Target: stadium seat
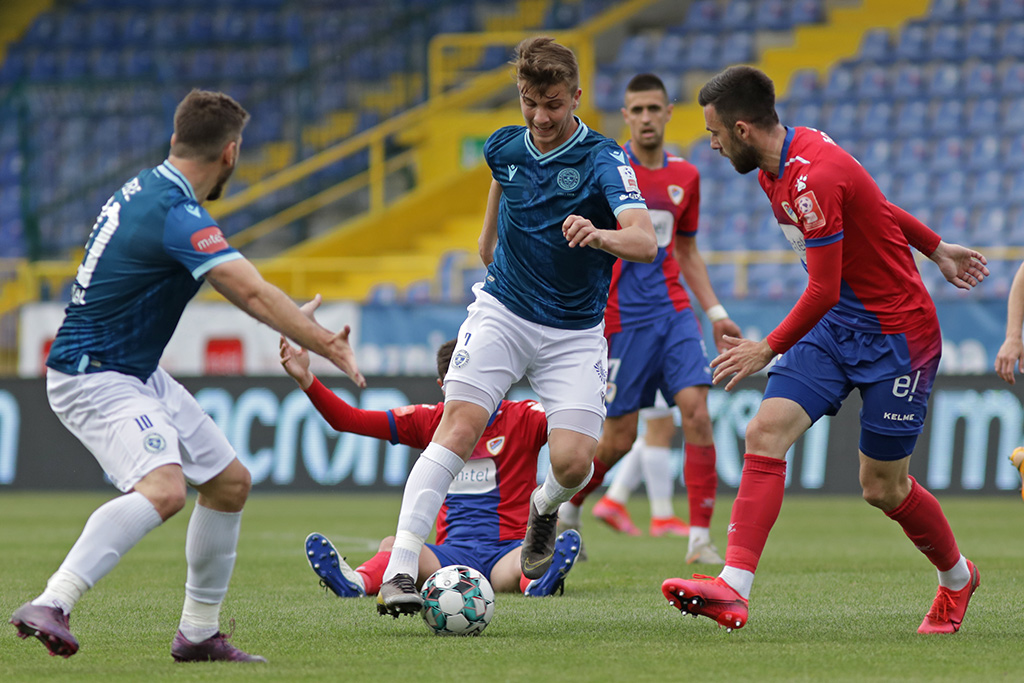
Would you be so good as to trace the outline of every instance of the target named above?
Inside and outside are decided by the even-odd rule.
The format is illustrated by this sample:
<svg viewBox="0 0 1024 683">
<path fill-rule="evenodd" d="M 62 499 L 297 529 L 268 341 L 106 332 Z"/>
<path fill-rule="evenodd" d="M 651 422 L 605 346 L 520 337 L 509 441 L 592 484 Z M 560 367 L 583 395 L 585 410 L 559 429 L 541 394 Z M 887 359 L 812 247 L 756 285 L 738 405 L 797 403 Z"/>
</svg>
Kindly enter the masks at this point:
<svg viewBox="0 0 1024 683">
<path fill-rule="evenodd" d="M 935 140 L 932 146 L 933 150 L 928 166 L 935 171 L 944 171 L 959 168 L 966 164 L 967 154 L 967 147 L 962 136 L 957 134 L 942 137 Z"/>
<path fill-rule="evenodd" d="M 929 111 L 929 103 L 925 100 L 916 99 L 904 102 L 897 108 L 895 116 L 893 130 L 899 137 L 904 137 L 921 134 L 926 127 Z"/>
<path fill-rule="evenodd" d="M 1008 98 L 1003 102 L 1002 109 L 1002 115 L 999 126 L 999 129 L 1003 134 L 1024 132 L 1024 96 L 1020 96 L 1015 98 Z"/>
<path fill-rule="evenodd" d="M 976 135 L 991 132 L 997 127 L 1000 116 L 1000 101 L 994 98 L 985 98 L 972 101 L 968 104 L 965 128 L 968 133 Z"/>
<path fill-rule="evenodd" d="M 893 48 L 889 30 L 885 28 L 873 28 L 865 32 L 861 41 L 858 56 L 862 62 L 880 65 L 891 64 Z"/>
<path fill-rule="evenodd" d="M 805 126 L 821 129 L 825 126 L 822 106 L 816 102 L 806 102 L 796 101 L 791 104 L 789 114 L 786 122 L 788 125 Z"/>
<path fill-rule="evenodd" d="M 868 141 L 860 148 L 859 153 L 855 155 L 859 162 L 871 173 L 880 172 L 890 167 L 891 163 L 892 147 L 892 143 L 888 140 L 884 138 L 877 138 Z"/>
<path fill-rule="evenodd" d="M 729 0 L 722 15 L 721 22 L 722 27 L 726 32 L 726 36 L 729 32 L 744 31 L 751 31 L 757 28 L 755 21 L 755 9 L 753 0 Z"/>
<path fill-rule="evenodd" d="M 841 102 L 827 108 L 824 123 L 824 131 L 841 145 L 853 139 L 857 139 L 859 135 L 858 126 L 858 106 L 852 102 Z"/>
<path fill-rule="evenodd" d="M 788 0 L 763 0 L 758 3 L 754 12 L 754 21 L 758 30 L 765 30 L 782 31 L 789 30 L 792 26 L 789 4 Z"/>
<path fill-rule="evenodd" d="M 972 176 L 967 189 L 966 203 L 971 206 L 990 206 L 1005 203 L 1006 196 L 1004 188 L 1004 173 L 998 169 L 992 169 Z"/>
<path fill-rule="evenodd" d="M 618 55 L 615 60 L 613 66 L 620 71 L 630 71 L 634 72 L 648 69 L 654 57 L 654 46 L 651 36 L 644 34 L 639 34 L 628 37 L 619 48 Z"/>
<path fill-rule="evenodd" d="M 1006 25 L 1002 32 L 998 47 L 998 57 L 1001 59 L 1009 58 L 1018 59 L 1024 59 L 1024 21 L 1018 21 Z"/>
<path fill-rule="evenodd" d="M 965 172 L 956 169 L 939 174 L 935 180 L 931 201 L 934 206 L 941 207 L 960 205 L 964 203 L 966 191 L 967 177 Z"/>
<path fill-rule="evenodd" d="M 999 92 L 1004 96 L 1009 96 L 1024 95 L 1024 63 L 1018 62 L 1012 62 L 1000 68 L 1001 72 L 999 79 Z"/>
<path fill-rule="evenodd" d="M 923 97 L 925 93 L 925 72 L 919 64 L 902 64 L 893 67 L 892 84 L 892 91 L 893 97 L 899 100 L 912 99 Z"/>
<path fill-rule="evenodd" d="M 824 97 L 829 101 L 834 102 L 852 97 L 855 83 L 853 69 L 844 64 L 840 64 L 833 67 L 829 74 L 824 87 L 823 92 Z"/>
<path fill-rule="evenodd" d="M 965 0 L 963 10 L 964 18 L 970 21 L 988 21 L 998 19 L 999 4 L 998 0 Z"/>
<path fill-rule="evenodd" d="M 864 109 L 860 118 L 860 130 L 861 134 L 869 137 L 879 137 L 886 136 L 890 129 L 893 116 L 893 107 L 891 103 L 887 101 L 878 101 L 872 103 Z"/>
<path fill-rule="evenodd" d="M 860 70 L 855 78 L 854 95 L 861 100 L 879 100 L 889 97 L 889 70 L 883 66 L 869 65 Z"/>
<path fill-rule="evenodd" d="M 971 67 L 967 72 L 965 78 L 964 92 L 969 96 L 990 96 L 996 94 L 997 82 L 996 68 L 992 63 L 986 62 L 980 62 Z"/>
<path fill-rule="evenodd" d="M 973 228 L 969 233 L 970 244 L 981 248 L 985 247 L 1000 246 L 1006 243 L 1006 235 L 1008 231 L 1008 212 L 1005 206 L 989 206 L 979 209 Z"/>
<path fill-rule="evenodd" d="M 925 60 L 928 35 L 926 28 L 920 23 L 908 23 L 901 28 L 897 41 L 894 55 L 896 59 L 911 62 L 920 62 Z"/>
<path fill-rule="evenodd" d="M 964 42 L 963 53 L 965 57 L 989 60 L 994 60 L 998 58 L 998 53 L 996 39 L 996 24 L 989 22 L 973 24 L 968 28 Z"/>
<path fill-rule="evenodd" d="M 958 100 L 945 100 L 938 103 L 933 110 L 929 126 L 929 131 L 934 135 L 944 135 L 953 133 L 961 130 L 963 123 L 963 114 L 964 106 L 962 102 Z"/>
<path fill-rule="evenodd" d="M 697 0 L 688 7 L 685 21 L 682 26 L 687 32 L 698 33 L 715 34 L 719 31 L 721 19 L 721 11 L 718 3 L 714 0 Z"/>
<path fill-rule="evenodd" d="M 947 98 L 959 96 L 961 88 L 961 77 L 959 65 L 951 62 L 937 64 L 931 70 L 927 85 L 927 95 L 933 98 Z"/>
<path fill-rule="evenodd" d="M 1024 0 L 1000 0 L 996 15 L 996 18 L 1000 21 L 1005 21 L 1024 20 Z"/>
<path fill-rule="evenodd" d="M 683 35 L 669 34 L 662 38 L 655 48 L 653 62 L 655 69 L 673 70 L 678 71 L 685 70 L 686 66 L 684 59 L 687 40 Z M 674 98 L 670 97 L 670 101 Z"/>
<path fill-rule="evenodd" d="M 817 71 L 814 69 L 802 69 L 795 72 L 790 79 L 786 93 L 786 99 L 791 101 L 794 100 L 801 102 L 816 101 L 820 98 L 821 90 Z"/>
<path fill-rule="evenodd" d="M 927 42 L 926 51 L 926 59 L 932 61 L 955 60 L 963 53 L 963 28 L 957 24 L 940 24 L 932 33 Z"/>
<path fill-rule="evenodd" d="M 822 0 L 790 0 L 790 14 L 791 24 L 795 26 L 810 24 L 818 24 L 824 22 L 826 18 L 825 7 Z"/>
<path fill-rule="evenodd" d="M 719 41 L 719 66 L 752 62 L 755 58 L 755 40 L 752 32 L 737 32 L 722 36 Z"/>
<path fill-rule="evenodd" d="M 929 7 L 928 16 L 933 19 L 940 22 L 949 22 L 961 20 L 962 15 L 961 0 L 932 0 Z"/>
<path fill-rule="evenodd" d="M 689 40 L 685 54 L 685 63 L 689 69 L 702 70 L 716 70 L 720 64 L 718 41 L 714 35 L 706 34 L 696 34 Z"/>
<path fill-rule="evenodd" d="M 901 173 L 905 174 L 923 170 L 929 167 L 929 161 L 931 153 L 931 143 L 923 137 L 914 137 L 897 142 L 892 153 L 892 168 Z"/>
<path fill-rule="evenodd" d="M 894 183 L 893 193 L 895 198 L 895 203 L 902 206 L 926 203 L 931 197 L 931 181 L 930 174 L 925 171 L 915 171 L 909 173 Z"/>
</svg>

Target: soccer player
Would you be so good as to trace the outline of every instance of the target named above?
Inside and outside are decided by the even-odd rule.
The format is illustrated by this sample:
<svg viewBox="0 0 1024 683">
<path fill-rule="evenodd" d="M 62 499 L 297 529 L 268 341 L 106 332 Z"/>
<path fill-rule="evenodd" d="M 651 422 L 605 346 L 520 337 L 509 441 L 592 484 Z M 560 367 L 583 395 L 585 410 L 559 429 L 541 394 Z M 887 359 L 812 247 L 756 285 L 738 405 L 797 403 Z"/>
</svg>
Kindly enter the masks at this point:
<svg viewBox="0 0 1024 683">
<path fill-rule="evenodd" d="M 522 573 L 530 579 L 542 577 L 552 562 L 559 504 L 569 499 L 591 477 L 593 457 L 603 421 L 607 368 L 607 350 L 602 331 L 609 282 L 615 259 L 652 261 L 657 249 L 649 214 L 624 152 L 611 140 L 591 130 L 574 113 L 581 94 L 577 61 L 572 51 L 548 37 L 527 38 L 517 46 L 514 63 L 525 126 L 506 126 L 493 133 L 484 144 L 484 157 L 493 175 L 479 243 L 481 258 L 488 267 L 485 281 L 474 287 L 476 297 L 459 332 L 451 366 L 444 381 L 445 407 L 434 437 L 412 469 L 406 485 L 391 556 L 378 597 L 379 614 L 418 614 L 423 603 L 414 581 L 421 549 L 447 490 L 473 452 L 511 384 L 526 374 L 546 411 L 551 468 L 543 484 L 534 491 L 521 557 Z"/>
<path fill-rule="evenodd" d="M 748 619 L 748 600 L 757 564 L 780 509 L 784 492 L 787 449 L 822 415 L 835 414 L 850 391 L 857 387 L 863 399 L 859 453 L 860 480 L 864 499 L 895 521 L 938 571 L 938 594 L 917 632 L 950 633 L 957 631 L 980 578 L 976 566 L 962 555 L 937 499 L 908 474 L 910 456 L 923 425 L 928 399 L 939 362 L 941 339 L 936 311 L 917 270 L 910 246 L 929 256 L 952 284 L 968 290 L 989 274 L 982 254 L 945 241 L 908 213 L 887 201 L 865 169 L 821 130 L 783 127 L 776 114 L 774 84 L 766 74 L 749 66 L 733 66 L 713 77 L 698 93 L 713 148 L 730 160 L 740 174 L 759 169 L 759 180 L 787 240 L 799 254 L 808 272 L 808 286 L 786 318 L 762 341 L 725 338 L 729 348 L 712 361 L 715 384 L 729 378 L 725 390 L 764 367 L 778 354 L 783 354 L 771 369 L 762 404 L 747 428 L 745 464 L 732 513 L 724 569 L 717 578 L 667 579 L 661 587 L 669 602 L 685 612 L 710 617 L 729 630 L 742 627 Z"/>
<path fill-rule="evenodd" d="M 547 442 L 547 424 L 543 409 L 536 401 L 502 401 L 494 419 L 489 423 L 466 466 L 452 484 L 437 519 L 437 543 L 424 545 L 419 557 L 417 586 L 440 567 L 461 563 L 479 570 L 498 592 L 522 592 L 529 597 L 548 596 L 564 588 L 564 580 L 577 558 L 581 547 L 578 531 L 569 530 L 558 537 L 554 550 L 557 559 L 540 579 L 527 579 L 520 570 L 520 552 L 529 510 L 529 499 L 537 480 L 537 460 L 540 448 Z M 363 435 L 422 449 L 429 443 L 443 412 L 443 404 L 406 406 L 386 411 L 370 411 L 352 407 L 326 388 L 309 370 L 309 357 L 305 350 L 293 348 L 283 336 L 280 342 L 281 363 L 335 430 Z M 340 597 L 357 597 L 377 594 L 395 537 L 384 538 L 376 555 L 353 571 L 323 534 L 313 533 L 306 538 L 307 558 L 324 585 Z M 442 344 L 437 353 L 438 384 L 442 387 L 455 345 L 455 339 Z"/>
<path fill-rule="evenodd" d="M 35 635 L 53 655 L 69 657 L 80 647 L 69 628 L 69 614 L 83 594 L 114 568 L 120 559 L 142 538 L 185 506 L 187 483 L 199 491 L 188 527 L 185 551 L 187 571 L 183 612 L 170 652 L 176 661 L 266 661 L 236 648 L 219 629 L 219 615 L 233 569 L 243 507 L 251 486 L 250 473 L 238 460 L 229 442 L 190 394 L 157 365 L 186 305 L 206 279 L 226 298 L 253 317 L 329 359 L 361 386 L 365 385 L 348 342 L 348 327 L 336 335 L 312 321 L 281 291 L 264 280 L 250 262 L 228 245 L 218 225 L 201 205 L 220 196 L 237 163 L 242 131 L 250 116 L 235 100 L 222 93 L 194 90 L 176 108 L 169 158 L 129 181 L 107 201 L 91 233 L 72 290 L 72 298 L 48 358 L 47 391 L 50 405 L 63 424 L 87 447 L 122 494 L 93 511 L 76 543 L 39 596 L 17 609 L 10 620 L 22 638 Z"/>
<path fill-rule="evenodd" d="M 691 163 L 664 151 L 664 132 L 673 110 L 663 83 L 655 74 L 639 74 L 627 84 L 622 115 L 631 132 L 624 148 L 649 209 L 658 242 L 658 254 L 653 263 L 616 262 L 604 324 L 609 347 L 608 414 L 598 446 L 592 481 L 559 510 L 565 526 L 578 526 L 583 499 L 602 482 L 606 472 L 628 452 L 636 440 L 639 409 L 654 406 L 656 391 L 679 408 L 684 439 L 684 476 L 689 500 L 690 522 L 687 562 L 722 563 L 708 531 L 717 491 L 716 457 L 707 399 L 712 374 L 699 325 L 680 277 L 681 273 L 711 320 L 717 345 L 725 335 L 740 336 L 740 328 L 731 320 L 715 294 L 696 241 L 699 211 L 699 172 Z M 672 513 L 668 450 L 664 450 L 660 474 L 647 480 L 659 504 L 651 523 L 651 534 L 686 534 L 686 525 Z M 593 513 L 615 528 L 636 530 L 625 508 L 607 497 L 596 504 Z"/>
<path fill-rule="evenodd" d="M 1022 341 L 1022 327 L 1024 327 L 1024 263 L 1018 269 L 1012 282 L 1007 305 L 1006 337 L 999 350 L 995 362 L 995 369 L 998 375 L 1011 385 L 1015 384 L 1015 371 L 1019 368 L 1024 368 L 1024 341 Z M 1024 447 L 1017 447 L 1010 455 L 1011 461 L 1024 478 Z M 1022 497 L 1024 497 L 1024 488 L 1022 488 Z"/>
</svg>

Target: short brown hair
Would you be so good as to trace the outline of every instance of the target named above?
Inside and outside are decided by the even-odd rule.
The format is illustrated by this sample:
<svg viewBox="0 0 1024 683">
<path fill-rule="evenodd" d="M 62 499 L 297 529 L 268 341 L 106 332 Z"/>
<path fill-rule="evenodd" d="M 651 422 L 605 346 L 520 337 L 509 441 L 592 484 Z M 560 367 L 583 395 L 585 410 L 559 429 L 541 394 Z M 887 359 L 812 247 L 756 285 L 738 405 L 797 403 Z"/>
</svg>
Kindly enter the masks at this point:
<svg viewBox="0 0 1024 683">
<path fill-rule="evenodd" d="M 237 101 L 224 93 L 194 89 L 177 106 L 174 117 L 175 144 L 171 151 L 172 155 L 182 158 L 197 158 L 206 161 L 214 161 L 220 154 L 226 144 L 240 138 L 242 131 L 251 116 Z"/>
<path fill-rule="evenodd" d="M 515 57 L 511 62 L 515 69 L 517 80 L 525 81 L 529 87 L 545 92 L 552 87 L 562 84 L 568 85 L 570 98 L 579 88 L 579 69 L 576 57 L 572 50 L 555 42 L 551 37 L 543 36 L 524 39 L 518 44 L 515 51 Z"/>
<path fill-rule="evenodd" d="M 437 367 L 439 379 L 443 381 L 447 373 L 456 343 L 456 339 L 451 339 L 440 346 L 437 352 L 436 357 Z"/>
<path fill-rule="evenodd" d="M 729 67 L 715 76 L 702 87 L 698 96 L 698 102 L 702 108 L 712 104 L 724 126 L 731 129 L 740 120 L 761 128 L 768 128 L 780 122 L 775 107 L 775 91 L 773 82 L 765 73 L 753 67 L 742 65 Z"/>
<path fill-rule="evenodd" d="M 643 73 L 634 76 L 627 84 L 626 89 L 626 93 L 646 92 L 654 90 L 660 90 L 665 96 L 667 101 L 668 97 L 667 90 L 661 78 L 654 74 L 648 73 Z"/>
</svg>

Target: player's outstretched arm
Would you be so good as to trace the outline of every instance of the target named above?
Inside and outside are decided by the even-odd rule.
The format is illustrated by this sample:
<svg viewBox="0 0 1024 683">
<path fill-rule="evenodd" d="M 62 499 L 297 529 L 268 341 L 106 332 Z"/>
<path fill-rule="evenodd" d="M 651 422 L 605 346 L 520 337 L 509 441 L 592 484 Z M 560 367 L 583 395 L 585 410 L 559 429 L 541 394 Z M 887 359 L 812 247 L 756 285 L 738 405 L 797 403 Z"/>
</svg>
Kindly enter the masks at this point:
<svg viewBox="0 0 1024 683">
<path fill-rule="evenodd" d="M 1024 341 L 1022 341 L 1022 327 L 1024 327 L 1024 263 L 1018 269 L 1012 282 L 1008 299 L 1007 312 L 1006 337 L 999 350 L 995 362 L 995 370 L 1000 377 L 1010 384 L 1015 384 L 1015 369 L 1024 368 Z"/>
<path fill-rule="evenodd" d="M 215 266 L 207 273 L 206 278 L 219 293 L 248 314 L 305 347 L 323 356 L 344 372 L 360 387 L 365 387 L 366 383 L 356 364 L 354 353 L 348 341 L 350 330 L 348 326 L 334 334 L 313 321 L 280 289 L 265 281 L 254 266 L 247 259 L 235 259 Z"/>
<path fill-rule="evenodd" d="M 938 246 L 928 257 L 937 264 L 944 277 L 951 283 L 962 289 L 969 290 L 982 281 L 990 274 L 987 265 L 987 259 L 979 252 L 957 244 L 952 244 L 940 241 Z"/>
<path fill-rule="evenodd" d="M 571 247 L 581 246 L 601 249 L 625 260 L 648 263 L 653 262 L 657 255 L 657 243 L 649 213 L 646 209 L 634 208 L 621 211 L 617 217 L 620 226 L 618 230 L 600 230 L 588 219 L 575 214 L 567 217 L 563 223 L 563 234 Z"/>
<path fill-rule="evenodd" d="M 282 335 L 279 341 L 279 347 L 281 362 L 287 374 L 295 380 L 303 391 L 308 390 L 315 378 L 309 368 L 310 364 L 308 352 L 300 347 L 294 347 L 288 342 L 286 337 Z"/>
</svg>

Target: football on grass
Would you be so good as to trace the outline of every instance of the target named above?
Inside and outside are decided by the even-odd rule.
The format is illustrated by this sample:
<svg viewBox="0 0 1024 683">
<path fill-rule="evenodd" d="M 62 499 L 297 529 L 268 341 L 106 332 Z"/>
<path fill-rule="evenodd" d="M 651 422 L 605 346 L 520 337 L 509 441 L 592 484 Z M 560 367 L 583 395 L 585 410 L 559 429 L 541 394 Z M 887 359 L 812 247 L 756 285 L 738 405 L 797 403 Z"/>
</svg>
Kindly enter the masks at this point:
<svg viewBox="0 0 1024 683">
<path fill-rule="evenodd" d="M 462 565 L 451 565 L 437 570 L 423 583 L 422 594 L 424 601 L 422 615 L 428 627 L 437 635 L 479 635 L 491 620 L 494 610 L 494 591 L 488 580 L 478 570 Z"/>
</svg>

